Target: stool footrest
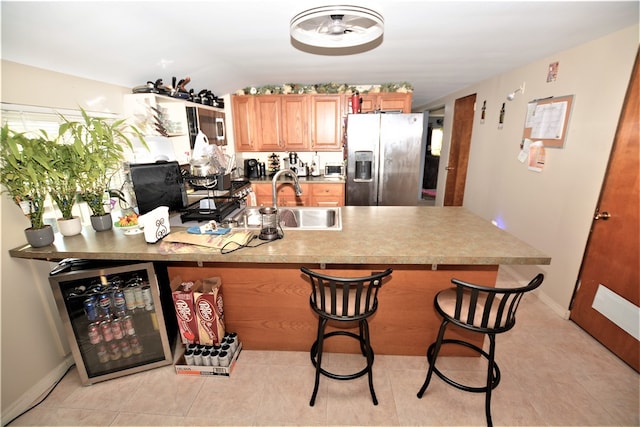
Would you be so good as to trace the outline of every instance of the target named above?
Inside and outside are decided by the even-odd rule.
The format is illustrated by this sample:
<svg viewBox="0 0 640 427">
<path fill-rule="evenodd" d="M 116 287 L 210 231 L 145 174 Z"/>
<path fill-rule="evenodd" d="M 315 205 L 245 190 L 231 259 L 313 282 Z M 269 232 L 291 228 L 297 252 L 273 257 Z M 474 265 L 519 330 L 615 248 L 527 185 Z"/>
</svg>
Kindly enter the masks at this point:
<svg viewBox="0 0 640 427">
<path fill-rule="evenodd" d="M 321 367 L 319 372 L 323 375 L 330 378 L 338 380 L 349 380 L 358 378 L 368 373 L 371 369 L 373 364 L 374 354 L 373 349 L 369 348 L 371 355 L 371 364 L 367 363 L 367 366 L 360 371 L 352 374 L 336 374 L 328 371 Z M 360 346 L 364 356 L 366 357 L 365 351 L 366 347 L 366 343 L 364 339 L 358 335 L 354 333 L 346 331 L 334 331 L 323 335 L 325 339 L 337 335 L 348 336 L 357 340 L 360 342 Z M 316 340 L 313 344 L 310 351 L 311 359 L 313 366 L 317 368 L 317 361 L 318 341 Z"/>
<path fill-rule="evenodd" d="M 478 393 L 483 393 L 488 390 L 488 386 L 478 387 L 474 387 L 462 384 L 454 381 L 441 372 L 434 364 L 433 367 L 433 372 L 444 381 L 452 386 L 464 391 Z M 451 344 L 462 345 L 475 351 L 490 361 L 490 355 L 478 346 L 461 340 L 451 339 L 443 339 L 440 345 Z M 493 372 L 491 384 L 491 389 L 494 389 L 500 383 L 500 371 L 497 362 L 493 361 Z M 433 365 L 433 355 L 436 343 L 434 343 L 429 346 L 427 353 L 428 364 Z"/>
</svg>

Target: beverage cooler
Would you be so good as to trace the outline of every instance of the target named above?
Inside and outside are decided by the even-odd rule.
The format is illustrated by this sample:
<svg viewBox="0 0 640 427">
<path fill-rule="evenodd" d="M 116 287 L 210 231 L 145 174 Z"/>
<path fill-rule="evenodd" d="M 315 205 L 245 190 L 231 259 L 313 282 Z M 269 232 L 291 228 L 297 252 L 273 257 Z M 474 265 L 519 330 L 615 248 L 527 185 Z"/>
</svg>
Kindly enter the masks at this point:
<svg viewBox="0 0 640 427">
<path fill-rule="evenodd" d="M 145 263 L 127 264 L 73 259 L 61 262 L 51 273 L 49 279 L 82 383 L 86 385 L 166 365 L 172 364 L 173 348 L 177 335 L 177 324 L 172 309 L 172 304 L 166 268 L 163 264 Z M 166 284 L 166 291 L 162 293 L 159 284 Z M 166 323 L 163 309 L 169 313 Z"/>
</svg>

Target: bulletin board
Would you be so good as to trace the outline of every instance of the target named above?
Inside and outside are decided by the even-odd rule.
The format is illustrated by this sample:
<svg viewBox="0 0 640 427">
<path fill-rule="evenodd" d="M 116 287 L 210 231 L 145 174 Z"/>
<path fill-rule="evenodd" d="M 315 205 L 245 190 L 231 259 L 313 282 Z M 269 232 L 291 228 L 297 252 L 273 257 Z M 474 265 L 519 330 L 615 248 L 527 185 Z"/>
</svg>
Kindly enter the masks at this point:
<svg viewBox="0 0 640 427">
<path fill-rule="evenodd" d="M 568 95 L 566 96 L 552 97 L 530 101 L 527 108 L 527 114 L 525 122 L 523 137 L 535 141 L 542 141 L 545 148 L 563 148 L 565 143 L 574 95 Z"/>
</svg>

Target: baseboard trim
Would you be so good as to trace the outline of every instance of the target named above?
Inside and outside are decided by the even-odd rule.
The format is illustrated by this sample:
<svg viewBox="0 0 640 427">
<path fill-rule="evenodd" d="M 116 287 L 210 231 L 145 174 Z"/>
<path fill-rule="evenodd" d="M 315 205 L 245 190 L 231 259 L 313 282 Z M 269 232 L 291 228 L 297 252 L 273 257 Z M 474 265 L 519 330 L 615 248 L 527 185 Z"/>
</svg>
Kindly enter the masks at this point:
<svg viewBox="0 0 640 427">
<path fill-rule="evenodd" d="M 9 405 L 7 409 L 2 413 L 1 418 L 2 425 L 5 425 L 14 418 L 38 402 L 56 383 L 67 371 L 74 363 L 73 357 L 69 354 L 59 365 L 52 370 L 37 383 L 29 389 L 16 401 Z"/>
</svg>

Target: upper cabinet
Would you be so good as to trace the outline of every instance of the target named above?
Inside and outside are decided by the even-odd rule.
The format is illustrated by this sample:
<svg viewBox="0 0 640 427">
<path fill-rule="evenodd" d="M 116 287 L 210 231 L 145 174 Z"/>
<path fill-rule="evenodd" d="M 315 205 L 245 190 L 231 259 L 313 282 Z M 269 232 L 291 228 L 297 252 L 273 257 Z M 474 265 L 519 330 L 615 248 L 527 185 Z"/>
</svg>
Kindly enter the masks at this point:
<svg viewBox="0 0 640 427">
<path fill-rule="evenodd" d="M 344 108 L 344 95 L 311 95 L 311 116 L 310 120 L 311 128 L 311 142 L 310 151 L 337 151 L 341 149 L 342 145 L 342 139 Z"/>
<path fill-rule="evenodd" d="M 232 105 L 235 141 L 236 151 L 336 151 L 341 149 L 342 119 L 344 112 L 343 95 L 306 95 L 288 94 L 286 95 L 235 95 L 231 97 Z"/>
<path fill-rule="evenodd" d="M 236 151 L 254 151 L 258 152 L 275 151 L 341 151 L 345 115 L 351 112 L 351 97 L 344 94 L 278 94 L 276 95 L 235 95 L 231 97 Z M 373 113 L 383 111 L 389 111 L 407 113 L 411 113 L 412 93 L 381 92 L 361 95 L 362 100 L 361 113 Z"/>
<path fill-rule="evenodd" d="M 180 164 L 188 164 L 198 130 L 202 131 L 207 137 L 209 144 L 226 145 L 226 126 L 224 109 L 199 104 L 171 97 L 154 94 L 125 94 L 124 99 L 124 112 L 132 124 L 138 128 L 145 137 L 152 152 L 148 150 L 134 150 L 134 162 L 150 162 L 158 160 L 164 160 L 172 154 Z M 164 156 L 157 159 L 150 157 L 155 154 Z"/>
<path fill-rule="evenodd" d="M 379 93 L 369 93 L 361 95 L 361 113 L 366 113 L 382 111 L 390 111 L 406 113 L 411 113 L 412 93 L 388 92 L 381 92 Z M 350 97 L 349 100 L 349 111 L 351 111 L 350 106 Z"/>
</svg>

